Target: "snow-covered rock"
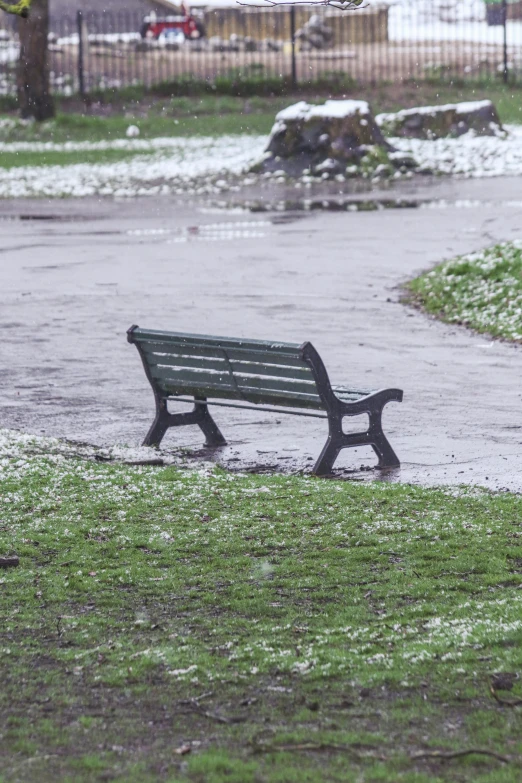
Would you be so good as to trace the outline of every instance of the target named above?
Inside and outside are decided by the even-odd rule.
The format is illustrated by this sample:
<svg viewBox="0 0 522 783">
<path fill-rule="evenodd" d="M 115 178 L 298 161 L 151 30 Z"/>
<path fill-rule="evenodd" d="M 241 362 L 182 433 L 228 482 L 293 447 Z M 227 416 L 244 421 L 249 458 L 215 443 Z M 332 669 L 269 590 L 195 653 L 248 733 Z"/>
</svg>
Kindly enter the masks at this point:
<svg viewBox="0 0 522 783">
<path fill-rule="evenodd" d="M 402 110 L 396 113 L 378 114 L 375 119 L 385 136 L 391 136 L 432 140 L 439 138 L 460 136 L 471 131 L 476 135 L 485 136 L 494 136 L 505 135 L 497 112 L 493 103 L 489 100 L 467 102 L 434 106 L 425 106 Z"/>
</svg>

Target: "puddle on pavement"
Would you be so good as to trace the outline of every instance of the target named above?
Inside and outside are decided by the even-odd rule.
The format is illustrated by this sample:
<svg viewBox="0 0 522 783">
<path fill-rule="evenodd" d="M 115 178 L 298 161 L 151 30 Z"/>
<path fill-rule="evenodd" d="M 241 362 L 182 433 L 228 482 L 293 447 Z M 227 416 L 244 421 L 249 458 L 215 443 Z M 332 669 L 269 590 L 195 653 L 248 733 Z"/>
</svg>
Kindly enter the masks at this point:
<svg viewBox="0 0 522 783">
<path fill-rule="evenodd" d="M 33 221 L 37 222 L 41 221 L 50 222 L 79 222 L 93 219 L 92 216 L 88 216 L 79 214 L 64 214 L 42 213 L 23 213 L 19 214 L 0 214 L 0 221 Z"/>
<path fill-rule="evenodd" d="M 148 238 L 155 237 L 165 237 L 168 244 L 175 243 L 184 243 L 198 241 L 225 241 L 233 239 L 242 239 L 261 238 L 265 236 L 268 228 L 272 226 L 272 221 L 261 220 L 243 221 L 224 222 L 196 225 L 180 228 L 131 229 L 126 232 L 127 236 Z"/>
</svg>

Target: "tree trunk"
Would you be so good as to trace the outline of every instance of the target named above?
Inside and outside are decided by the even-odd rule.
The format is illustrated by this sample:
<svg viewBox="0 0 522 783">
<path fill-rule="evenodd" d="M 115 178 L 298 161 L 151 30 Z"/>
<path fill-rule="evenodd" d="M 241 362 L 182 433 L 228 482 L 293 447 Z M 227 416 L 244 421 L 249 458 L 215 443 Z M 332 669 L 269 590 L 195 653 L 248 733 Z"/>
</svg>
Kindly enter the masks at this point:
<svg viewBox="0 0 522 783">
<path fill-rule="evenodd" d="M 40 122 L 54 116 L 54 106 L 49 87 L 48 44 L 49 14 L 49 0 L 33 0 L 28 19 L 19 19 L 20 54 L 17 77 L 17 87 L 20 112 L 22 118 L 33 118 Z"/>
</svg>

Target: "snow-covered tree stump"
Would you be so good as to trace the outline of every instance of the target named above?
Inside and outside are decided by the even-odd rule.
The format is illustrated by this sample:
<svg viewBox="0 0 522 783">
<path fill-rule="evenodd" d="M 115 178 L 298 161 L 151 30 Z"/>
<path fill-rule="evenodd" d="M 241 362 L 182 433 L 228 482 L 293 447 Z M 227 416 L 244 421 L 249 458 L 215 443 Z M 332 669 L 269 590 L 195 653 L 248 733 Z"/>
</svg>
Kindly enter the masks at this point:
<svg viewBox="0 0 522 783">
<path fill-rule="evenodd" d="M 476 135 L 486 136 L 505 135 L 497 112 L 491 100 L 483 100 L 474 102 L 418 107 L 397 112 L 377 115 L 375 119 L 382 132 L 387 136 L 432 140 L 445 137 L 457 137 L 471 131 Z"/>
<path fill-rule="evenodd" d="M 298 177 L 307 171 L 313 175 L 354 175 L 365 170 L 389 166 L 390 172 L 401 166 L 415 167 L 415 161 L 399 154 L 394 161 L 388 156 L 394 150 L 385 139 L 371 112 L 368 102 L 356 100 L 328 100 L 322 105 L 313 105 L 302 101 L 287 108 L 278 113 L 269 139 L 264 158 L 254 169 L 260 172 L 273 172 L 280 171 L 291 177 Z"/>
</svg>

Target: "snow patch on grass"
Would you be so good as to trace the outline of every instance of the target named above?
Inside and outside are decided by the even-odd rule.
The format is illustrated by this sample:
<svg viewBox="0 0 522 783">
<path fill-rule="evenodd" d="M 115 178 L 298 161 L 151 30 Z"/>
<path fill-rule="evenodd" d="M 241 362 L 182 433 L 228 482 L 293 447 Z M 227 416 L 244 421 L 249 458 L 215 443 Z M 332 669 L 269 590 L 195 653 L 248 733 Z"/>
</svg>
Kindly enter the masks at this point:
<svg viewBox="0 0 522 783">
<path fill-rule="evenodd" d="M 111 163 L 16 167 L 12 169 L 0 169 L 0 198 L 55 197 L 67 196 L 80 197 L 96 195 L 119 196 L 149 195 L 220 190 L 219 179 L 214 185 L 212 177 L 236 175 L 249 168 L 261 155 L 266 141 L 262 136 L 233 136 L 142 140 L 132 139 L 95 143 L 91 145 L 68 143 L 49 147 L 43 142 L 23 143 L 25 151 L 43 150 L 107 149 L 158 150 L 158 154 Z M 12 145 L 4 144 L 4 151 Z"/>
<path fill-rule="evenodd" d="M 413 281 L 409 287 L 421 305 L 429 312 L 451 323 L 463 324 L 482 332 L 514 341 L 522 341 L 522 241 L 501 243 L 482 251 L 451 259 Z"/>
<path fill-rule="evenodd" d="M 160 452 L 153 448 L 141 446 L 137 447 L 116 444 L 109 447 L 98 447 L 83 443 L 78 443 L 45 436 L 38 436 L 0 428 L 0 479 L 4 471 L 11 470 L 13 465 L 19 460 L 24 460 L 29 457 L 43 457 L 57 463 L 61 462 L 65 459 L 80 459 L 89 461 L 122 463 L 139 466 L 144 465 L 180 465 L 185 463 L 183 451 L 168 453 L 164 451 Z M 188 463 L 196 470 L 203 473 L 214 469 L 213 463 L 199 462 Z"/>
<path fill-rule="evenodd" d="M 231 187 L 231 182 L 247 172 L 262 157 L 267 137 L 255 135 L 228 135 L 219 137 L 137 139 L 129 138 L 97 142 L 67 142 L 63 144 L 48 142 L 26 142 L 0 143 L 0 153 L 31 152 L 69 152 L 117 150 L 136 152 L 136 156 L 119 162 L 87 164 L 24 166 L 0 170 L 0 198 L 112 196 L 127 197 L 144 195 L 218 193 Z M 522 175 L 522 128 L 508 125 L 508 138 L 479 137 L 470 132 L 459 138 L 430 141 L 396 138 L 389 139 L 400 152 L 411 153 L 421 166 L 442 173 L 466 177 L 481 177 Z M 249 174 L 244 184 L 251 184 L 256 181 L 255 175 Z"/>
<path fill-rule="evenodd" d="M 395 138 L 389 139 L 393 146 L 404 152 L 412 155 L 422 167 L 430 168 L 437 172 L 471 178 L 522 175 L 522 127 L 510 125 L 505 127 L 509 135 L 505 138 L 477 136 L 470 132 L 458 138 L 443 138 L 429 141 L 413 139 Z"/>
</svg>

